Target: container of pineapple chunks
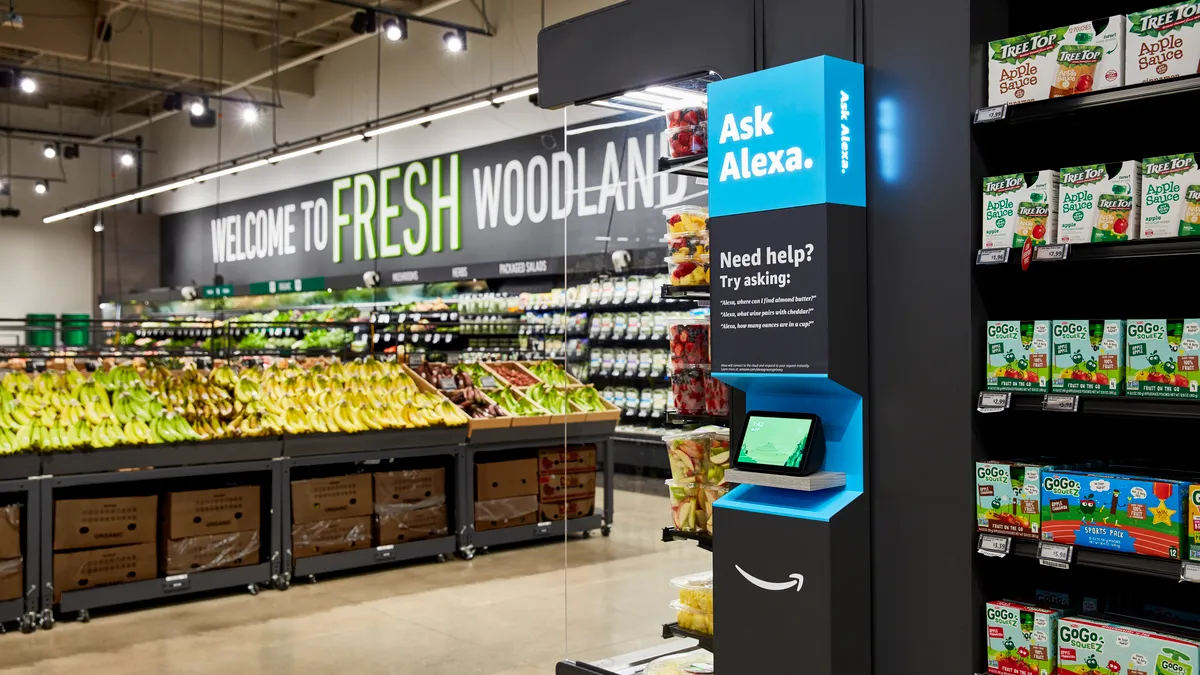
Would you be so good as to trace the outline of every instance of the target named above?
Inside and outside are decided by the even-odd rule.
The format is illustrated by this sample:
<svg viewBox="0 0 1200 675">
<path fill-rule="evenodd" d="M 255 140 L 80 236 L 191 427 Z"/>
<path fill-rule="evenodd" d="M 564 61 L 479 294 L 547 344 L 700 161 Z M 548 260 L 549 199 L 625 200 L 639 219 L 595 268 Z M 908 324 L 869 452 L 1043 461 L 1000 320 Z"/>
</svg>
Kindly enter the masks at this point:
<svg viewBox="0 0 1200 675">
<path fill-rule="evenodd" d="M 680 627 L 685 630 L 706 635 L 713 635 L 713 614 L 700 611 L 674 600 L 670 606 L 676 611 L 677 621 Z"/>
<path fill-rule="evenodd" d="M 670 580 L 671 585 L 679 590 L 679 603 L 702 613 L 713 614 L 713 571 L 708 571 L 677 577 Z"/>
</svg>

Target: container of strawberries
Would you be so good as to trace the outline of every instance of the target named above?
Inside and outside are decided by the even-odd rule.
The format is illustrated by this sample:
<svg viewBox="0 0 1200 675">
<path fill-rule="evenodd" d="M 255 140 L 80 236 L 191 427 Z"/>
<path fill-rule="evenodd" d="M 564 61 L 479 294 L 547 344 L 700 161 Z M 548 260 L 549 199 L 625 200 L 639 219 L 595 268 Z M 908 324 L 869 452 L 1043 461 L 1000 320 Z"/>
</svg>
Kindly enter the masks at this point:
<svg viewBox="0 0 1200 675">
<path fill-rule="evenodd" d="M 667 112 L 668 129 L 674 129 L 692 126 L 696 126 L 707 122 L 707 112 L 705 107 L 701 106 L 689 106 Z"/>
<path fill-rule="evenodd" d="M 688 317 L 685 322 L 669 326 L 670 344 L 670 356 L 672 365 L 697 365 L 710 363 L 709 346 L 710 326 L 708 321 L 703 317 Z"/>
<path fill-rule="evenodd" d="M 728 416 L 730 412 L 730 402 L 731 394 L 729 385 L 711 376 L 705 380 L 705 402 L 706 414 L 716 416 Z"/>
<path fill-rule="evenodd" d="M 671 379 L 672 396 L 675 412 L 682 414 L 703 415 L 706 410 L 706 382 L 709 378 L 709 365 L 679 365 L 673 367 Z"/>
<path fill-rule="evenodd" d="M 699 124 L 675 128 L 667 130 L 668 138 L 668 145 L 671 158 L 683 158 L 707 154 L 707 126 L 705 122 Z"/>
</svg>

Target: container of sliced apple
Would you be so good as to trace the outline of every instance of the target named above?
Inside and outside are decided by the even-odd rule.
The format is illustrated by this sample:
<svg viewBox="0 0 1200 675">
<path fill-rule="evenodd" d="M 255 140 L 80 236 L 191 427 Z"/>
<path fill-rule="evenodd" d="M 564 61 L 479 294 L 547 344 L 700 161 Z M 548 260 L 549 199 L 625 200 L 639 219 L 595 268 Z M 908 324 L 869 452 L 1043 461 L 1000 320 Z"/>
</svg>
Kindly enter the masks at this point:
<svg viewBox="0 0 1200 675">
<path fill-rule="evenodd" d="M 711 434 L 702 430 L 691 430 L 672 434 L 668 434 L 663 437 L 667 447 L 672 474 L 672 478 L 677 481 L 695 481 L 697 476 L 702 475 L 704 464 L 710 454 Z"/>
<path fill-rule="evenodd" d="M 668 480 L 665 482 L 669 490 L 673 524 L 676 529 L 683 532 L 695 532 L 704 531 L 704 512 L 701 503 L 701 489 L 695 482 Z"/>
</svg>

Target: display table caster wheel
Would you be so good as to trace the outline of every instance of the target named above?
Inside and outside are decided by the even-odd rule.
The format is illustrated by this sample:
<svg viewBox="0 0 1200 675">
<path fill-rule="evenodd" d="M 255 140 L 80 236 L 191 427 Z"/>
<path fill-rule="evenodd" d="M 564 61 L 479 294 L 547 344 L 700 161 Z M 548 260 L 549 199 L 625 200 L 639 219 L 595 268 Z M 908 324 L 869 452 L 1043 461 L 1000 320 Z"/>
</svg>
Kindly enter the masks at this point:
<svg viewBox="0 0 1200 675">
<path fill-rule="evenodd" d="M 478 553 L 485 555 L 490 553 L 490 548 L 485 546 L 477 549 Z"/>
<path fill-rule="evenodd" d="M 307 576 L 307 580 L 310 584 L 314 584 L 318 582 L 317 581 L 316 576 L 311 574 Z"/>
<path fill-rule="evenodd" d="M 257 584 L 251 582 L 247 587 L 248 592 L 253 596 L 258 596 L 259 590 Z"/>
<path fill-rule="evenodd" d="M 55 620 L 51 609 L 44 609 L 40 618 L 39 628 L 45 630 L 53 629 L 55 624 Z"/>
<path fill-rule="evenodd" d="M 583 538 L 590 538 L 592 535 L 592 531 L 590 530 L 585 530 L 581 533 Z"/>
<path fill-rule="evenodd" d="M 20 628 L 21 632 L 26 634 L 34 632 L 37 627 L 37 615 L 33 612 L 24 614 L 20 621 Z"/>
<path fill-rule="evenodd" d="M 611 526 L 606 524 L 601 526 L 601 532 L 602 536 L 607 537 L 611 536 Z"/>
<path fill-rule="evenodd" d="M 469 561 L 473 559 L 475 555 L 475 549 L 472 547 L 468 547 L 470 548 L 462 549 L 455 554 L 462 560 Z"/>
<path fill-rule="evenodd" d="M 88 610 L 84 609 L 79 611 L 77 617 L 77 621 L 81 623 L 90 623 L 90 614 Z"/>
<path fill-rule="evenodd" d="M 447 562 L 448 558 L 445 554 L 438 554 L 436 557 L 437 562 L 442 563 Z"/>
<path fill-rule="evenodd" d="M 279 575 L 274 578 L 274 588 L 279 591 L 286 591 L 290 586 L 290 579 L 291 575 L 288 573 Z"/>
</svg>

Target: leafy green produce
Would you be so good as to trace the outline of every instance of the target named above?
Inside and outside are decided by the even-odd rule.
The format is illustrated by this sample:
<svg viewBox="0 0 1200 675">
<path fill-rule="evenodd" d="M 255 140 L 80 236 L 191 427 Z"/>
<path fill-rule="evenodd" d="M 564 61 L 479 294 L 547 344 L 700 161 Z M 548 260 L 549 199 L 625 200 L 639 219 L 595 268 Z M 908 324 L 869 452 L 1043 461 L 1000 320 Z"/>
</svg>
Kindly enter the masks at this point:
<svg viewBox="0 0 1200 675">
<path fill-rule="evenodd" d="M 571 384 L 569 377 L 565 371 L 552 361 L 540 361 L 533 365 L 530 369 L 532 373 L 544 382 L 553 386 L 562 387 Z"/>
<path fill-rule="evenodd" d="M 324 349 L 335 350 L 343 348 L 353 342 L 353 334 L 349 331 L 339 328 L 331 329 L 316 329 L 311 331 L 300 340 L 293 343 L 292 348 L 297 350 L 316 349 Z"/>
<path fill-rule="evenodd" d="M 335 323 L 346 322 L 359 318 L 360 312 L 357 307 L 347 305 L 334 307 L 324 312 L 321 319 L 322 321 Z"/>
<path fill-rule="evenodd" d="M 237 349 L 242 350 L 263 350 L 268 348 L 268 339 L 263 335 L 259 333 L 250 333 L 241 338 L 237 345 Z"/>
<path fill-rule="evenodd" d="M 512 414 L 518 416 L 535 416 L 543 414 L 540 410 L 527 399 L 520 396 L 509 387 L 503 387 L 489 396 L 500 406 Z"/>
</svg>

